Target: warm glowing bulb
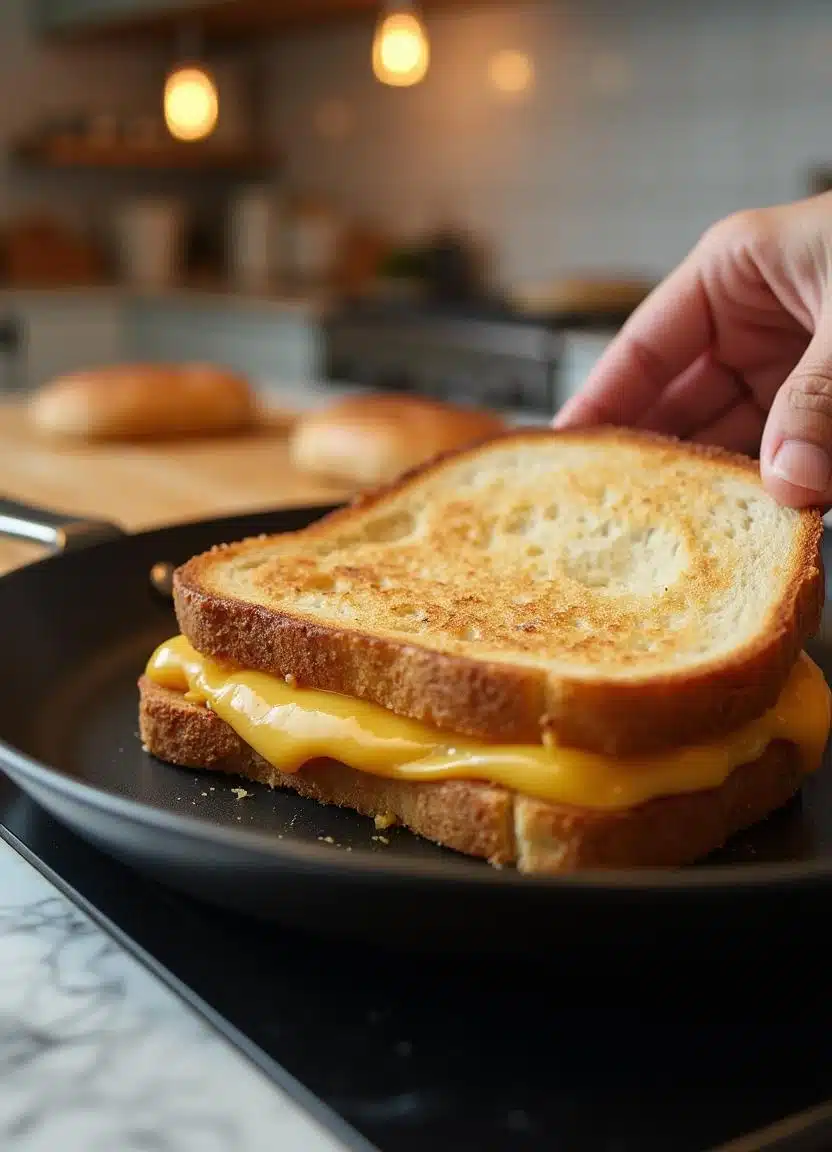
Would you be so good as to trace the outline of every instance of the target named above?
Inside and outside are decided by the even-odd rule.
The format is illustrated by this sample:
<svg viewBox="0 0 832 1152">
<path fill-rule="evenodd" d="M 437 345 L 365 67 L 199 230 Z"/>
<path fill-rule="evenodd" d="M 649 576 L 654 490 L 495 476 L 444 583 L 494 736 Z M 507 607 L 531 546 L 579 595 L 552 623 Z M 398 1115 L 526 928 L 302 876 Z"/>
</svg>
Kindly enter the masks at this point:
<svg viewBox="0 0 832 1152">
<path fill-rule="evenodd" d="M 164 90 L 164 113 L 166 124 L 172 136 L 182 141 L 194 141 L 208 137 L 217 125 L 219 104 L 217 88 L 211 76 L 201 68 L 190 66 L 176 69 L 167 78 Z"/>
<path fill-rule="evenodd" d="M 379 81 L 392 86 L 409 86 L 420 82 L 427 73 L 430 55 L 429 42 L 422 22 L 415 13 L 406 11 L 388 13 L 380 20 L 375 33 L 372 58 L 374 74 Z"/>
<path fill-rule="evenodd" d="M 531 87 L 534 77 L 534 69 L 531 59 L 524 53 L 512 50 L 504 50 L 495 54 L 490 63 L 489 72 L 491 81 L 496 90 L 507 95 L 518 95 L 526 91 Z"/>
</svg>

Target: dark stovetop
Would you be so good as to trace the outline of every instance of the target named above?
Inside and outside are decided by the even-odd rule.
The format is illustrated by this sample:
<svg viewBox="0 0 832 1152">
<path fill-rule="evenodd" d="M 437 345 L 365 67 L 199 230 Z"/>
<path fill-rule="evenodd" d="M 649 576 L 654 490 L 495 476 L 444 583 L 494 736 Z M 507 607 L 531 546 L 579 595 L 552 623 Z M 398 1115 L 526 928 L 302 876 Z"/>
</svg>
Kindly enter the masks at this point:
<svg viewBox="0 0 832 1152">
<path fill-rule="evenodd" d="M 633 917 L 631 932 L 566 939 L 560 952 L 526 959 L 455 955 L 427 942 L 424 953 L 403 955 L 358 944 L 311 938 L 202 906 L 146 881 L 73 837 L 0 777 L 0 823 L 139 946 L 384 1152 L 525 1152 L 705 1152 L 728 1140 L 817 1102 L 829 1094 L 832 1065 L 832 1012 L 821 937 L 828 897 L 805 895 L 787 908 L 774 904 L 752 920 L 728 904 L 715 907 L 705 926 L 670 917 L 659 924 Z"/>
</svg>

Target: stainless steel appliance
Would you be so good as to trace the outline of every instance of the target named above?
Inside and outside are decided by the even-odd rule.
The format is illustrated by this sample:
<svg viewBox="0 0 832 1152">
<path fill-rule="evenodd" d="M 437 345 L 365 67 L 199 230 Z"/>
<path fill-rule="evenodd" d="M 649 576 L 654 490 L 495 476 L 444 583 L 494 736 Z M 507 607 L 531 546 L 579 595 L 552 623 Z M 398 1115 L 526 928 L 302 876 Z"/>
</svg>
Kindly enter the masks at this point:
<svg viewBox="0 0 832 1152">
<path fill-rule="evenodd" d="M 326 374 L 329 379 L 382 390 L 410 392 L 461 403 L 477 404 L 541 419 L 550 418 L 556 407 L 557 334 L 543 323 L 521 321 L 505 312 L 483 308 L 460 311 L 376 307 L 346 308 L 330 315 L 325 325 Z"/>
<path fill-rule="evenodd" d="M 383 304 L 345 306 L 332 312 L 325 322 L 325 374 L 329 380 L 373 389 L 411 392 L 464 404 L 482 405 L 508 413 L 526 423 L 548 422 L 563 402 L 577 390 L 590 368 L 626 317 L 626 313 L 584 314 L 566 310 L 532 316 L 493 301 L 453 308 Z"/>
</svg>

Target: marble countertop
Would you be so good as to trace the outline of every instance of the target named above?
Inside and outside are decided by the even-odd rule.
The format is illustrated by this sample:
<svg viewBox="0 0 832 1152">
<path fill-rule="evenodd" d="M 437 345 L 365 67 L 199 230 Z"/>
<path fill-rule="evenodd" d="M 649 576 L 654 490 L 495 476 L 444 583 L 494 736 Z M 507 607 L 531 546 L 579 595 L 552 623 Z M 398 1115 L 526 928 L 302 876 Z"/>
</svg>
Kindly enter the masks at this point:
<svg viewBox="0 0 832 1152">
<path fill-rule="evenodd" d="M 171 989 L 82 912 L 9 845 L 0 838 L 0 1147 L 5 1152 L 141 1152 L 274 1152 L 343 1152 L 344 1147 Z"/>
</svg>

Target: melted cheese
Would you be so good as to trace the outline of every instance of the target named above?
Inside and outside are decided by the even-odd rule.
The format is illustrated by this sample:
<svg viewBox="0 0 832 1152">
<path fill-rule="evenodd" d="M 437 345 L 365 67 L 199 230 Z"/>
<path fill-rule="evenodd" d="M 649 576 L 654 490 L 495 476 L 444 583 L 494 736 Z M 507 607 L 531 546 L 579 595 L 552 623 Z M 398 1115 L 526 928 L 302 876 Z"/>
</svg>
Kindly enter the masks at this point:
<svg viewBox="0 0 832 1152">
<path fill-rule="evenodd" d="M 657 797 L 718 787 L 737 766 L 757 760 L 773 740 L 788 740 L 799 747 L 807 772 L 819 766 L 830 728 L 830 692 L 821 670 L 804 653 L 797 662 L 776 706 L 758 720 L 718 740 L 643 757 L 617 758 L 556 745 L 491 745 L 452 735 L 396 715 L 379 706 L 346 696 L 296 687 L 291 683 L 259 672 L 230 669 L 198 654 L 181 635 L 158 647 L 145 671 L 150 680 L 209 707 L 269 763 L 285 772 L 295 772 L 312 759 L 332 758 L 362 772 L 411 781 L 476 780 L 491 783 L 552 802 L 601 809 L 623 809 Z"/>
</svg>

